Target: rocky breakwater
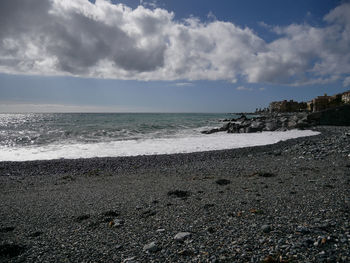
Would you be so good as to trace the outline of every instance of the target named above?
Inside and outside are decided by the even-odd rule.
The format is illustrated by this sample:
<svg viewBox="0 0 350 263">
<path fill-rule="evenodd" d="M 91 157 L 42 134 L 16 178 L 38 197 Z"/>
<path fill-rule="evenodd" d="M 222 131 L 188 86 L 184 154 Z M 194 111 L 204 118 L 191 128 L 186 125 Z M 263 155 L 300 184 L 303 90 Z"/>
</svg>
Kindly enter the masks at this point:
<svg viewBox="0 0 350 263">
<path fill-rule="evenodd" d="M 201 132 L 204 134 L 210 134 L 218 132 L 237 133 L 249 133 L 267 131 L 284 131 L 292 129 L 303 129 L 311 127 L 317 124 L 317 122 L 308 118 L 308 114 L 304 112 L 299 113 L 279 113 L 267 114 L 256 117 L 248 118 L 244 115 L 237 119 L 224 119 L 225 124 L 222 127 L 204 131 Z"/>
</svg>

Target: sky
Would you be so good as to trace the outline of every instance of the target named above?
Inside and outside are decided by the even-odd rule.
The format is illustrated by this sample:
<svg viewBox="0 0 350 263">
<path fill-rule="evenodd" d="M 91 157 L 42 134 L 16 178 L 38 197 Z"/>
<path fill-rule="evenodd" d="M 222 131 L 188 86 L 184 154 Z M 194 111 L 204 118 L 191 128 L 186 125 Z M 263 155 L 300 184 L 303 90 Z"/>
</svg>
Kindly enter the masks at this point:
<svg viewBox="0 0 350 263">
<path fill-rule="evenodd" d="M 302 101 L 307 101 L 319 95 L 340 93 L 350 89 L 350 1 L 336 0 L 247 0 L 243 1 L 221 0 L 122 0 L 1 0 L 0 5 L 0 112 L 237 112 L 250 111 L 268 106 L 269 102 L 284 99 Z"/>
</svg>

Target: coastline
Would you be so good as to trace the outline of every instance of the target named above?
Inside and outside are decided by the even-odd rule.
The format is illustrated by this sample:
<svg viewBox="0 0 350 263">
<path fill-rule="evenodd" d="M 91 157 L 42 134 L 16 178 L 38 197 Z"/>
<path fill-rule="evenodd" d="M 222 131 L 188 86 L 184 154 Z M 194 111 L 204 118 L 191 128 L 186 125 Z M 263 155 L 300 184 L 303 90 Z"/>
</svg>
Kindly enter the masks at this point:
<svg viewBox="0 0 350 263">
<path fill-rule="evenodd" d="M 1 254 L 7 246 L 12 246 L 14 254 L 1 257 L 0 262 L 41 262 L 46 261 L 127 262 L 260 262 L 266 260 L 304 261 L 319 262 L 330 260 L 345 262 L 350 260 L 349 193 L 350 157 L 350 127 L 316 127 L 321 134 L 309 137 L 302 137 L 268 145 L 226 150 L 165 155 L 40 161 L 14 162 L 0 162 L 1 210 Z M 181 242 L 173 239 L 178 232 L 188 232 L 192 234 Z M 229 180 L 226 185 L 217 183 L 221 179 Z M 143 246 L 156 242 L 152 249 Z M 110 223 L 118 221 L 118 226 L 110 227 Z M 183 193 L 179 198 L 170 192 Z"/>
</svg>

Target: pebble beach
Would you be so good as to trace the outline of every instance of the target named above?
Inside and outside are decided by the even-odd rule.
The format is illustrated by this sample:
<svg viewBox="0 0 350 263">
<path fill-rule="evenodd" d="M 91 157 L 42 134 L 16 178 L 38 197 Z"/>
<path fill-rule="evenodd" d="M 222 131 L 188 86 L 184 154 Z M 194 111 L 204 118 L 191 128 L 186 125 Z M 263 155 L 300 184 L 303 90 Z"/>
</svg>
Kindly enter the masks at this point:
<svg viewBox="0 0 350 263">
<path fill-rule="evenodd" d="M 127 157 L 19 162 L 0 162 L 0 262 L 253 262 L 350 262 L 350 127 L 319 126 L 313 129 L 320 135 L 293 139 L 270 145 L 227 150 L 180 154 Z"/>
</svg>

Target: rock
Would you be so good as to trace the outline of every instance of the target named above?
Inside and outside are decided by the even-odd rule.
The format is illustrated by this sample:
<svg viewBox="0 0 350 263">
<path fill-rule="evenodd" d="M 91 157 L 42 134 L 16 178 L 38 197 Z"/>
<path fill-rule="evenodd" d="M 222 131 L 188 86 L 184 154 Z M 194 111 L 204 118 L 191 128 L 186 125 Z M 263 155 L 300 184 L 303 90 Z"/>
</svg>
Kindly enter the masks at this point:
<svg viewBox="0 0 350 263">
<path fill-rule="evenodd" d="M 215 181 L 216 183 L 217 184 L 222 186 L 227 185 L 231 183 L 231 181 L 226 179 L 219 179 Z"/>
<path fill-rule="evenodd" d="M 297 122 L 293 120 L 292 120 L 287 123 L 287 127 L 290 129 L 296 128 L 297 124 Z"/>
<path fill-rule="evenodd" d="M 209 210 L 210 208 L 216 206 L 213 204 L 206 204 L 202 207 L 206 210 Z"/>
<path fill-rule="evenodd" d="M 6 227 L 0 228 L 0 233 L 12 232 L 15 228 L 16 227 L 11 227 L 13 226 L 9 227 Z"/>
<path fill-rule="evenodd" d="M 179 250 L 178 255 L 190 257 L 188 256 L 194 256 L 195 254 L 196 253 L 192 250 L 185 249 L 180 251 Z"/>
<path fill-rule="evenodd" d="M 241 124 L 233 123 L 229 123 L 227 132 L 230 133 L 238 133 L 241 126 L 239 125 Z"/>
<path fill-rule="evenodd" d="M 74 220 L 77 222 L 81 222 L 90 218 L 90 215 L 86 214 L 88 215 L 83 215 L 79 216 Z"/>
<path fill-rule="evenodd" d="M 259 171 L 254 173 L 250 176 L 254 176 L 267 177 L 265 178 L 270 177 L 276 177 L 276 175 L 270 172 Z"/>
<path fill-rule="evenodd" d="M 298 226 L 296 230 L 296 232 L 298 232 L 302 234 L 309 234 L 310 232 L 311 231 L 307 228 L 302 226 Z"/>
<path fill-rule="evenodd" d="M 20 245 L 14 244 L 1 244 L 0 247 L 0 258 L 3 259 L 7 257 L 8 258 L 16 257 L 17 256 L 23 253 L 25 249 L 25 247 Z M 5 260 L 4 262 L 6 262 Z"/>
<path fill-rule="evenodd" d="M 272 231 L 272 227 L 269 225 L 266 224 L 262 226 L 261 229 L 264 233 L 270 233 L 268 232 Z"/>
<path fill-rule="evenodd" d="M 107 217 L 115 217 L 119 216 L 119 213 L 118 213 L 114 211 L 110 210 L 108 211 L 107 211 L 103 213 L 102 212 L 102 216 Z"/>
<path fill-rule="evenodd" d="M 219 127 L 219 131 L 227 131 L 229 127 L 229 123 L 224 124 L 220 129 Z"/>
<path fill-rule="evenodd" d="M 265 263 L 274 263 L 281 262 L 270 255 L 268 256 L 265 258 L 264 258 L 262 262 Z"/>
<path fill-rule="evenodd" d="M 246 128 L 242 127 L 238 129 L 240 130 L 237 132 L 242 133 L 246 133 Z"/>
<path fill-rule="evenodd" d="M 192 235 L 190 232 L 181 232 L 177 233 L 174 237 L 174 240 L 178 241 L 182 241 L 188 238 Z"/>
<path fill-rule="evenodd" d="M 210 130 L 204 131 L 200 132 L 203 134 L 210 134 L 215 133 L 221 131 L 217 128 L 215 128 Z"/>
<path fill-rule="evenodd" d="M 123 246 L 122 244 L 117 244 L 115 247 L 116 250 L 118 250 L 124 247 Z"/>
<path fill-rule="evenodd" d="M 180 198 L 186 198 L 190 196 L 191 194 L 191 193 L 187 191 L 177 190 L 173 190 L 175 191 L 170 191 L 166 194 L 169 196 Z"/>
<path fill-rule="evenodd" d="M 268 131 L 274 131 L 278 129 L 279 127 L 277 122 L 275 121 L 269 121 L 271 122 L 266 122 L 265 126 L 263 130 Z"/>
<path fill-rule="evenodd" d="M 242 116 L 235 120 L 238 122 L 242 122 L 248 120 L 248 118 L 243 114 L 244 115 L 240 115 Z"/>
<path fill-rule="evenodd" d="M 35 237 L 33 238 L 38 237 L 44 233 L 40 231 L 36 231 L 28 235 L 30 237 Z"/>
<path fill-rule="evenodd" d="M 265 124 L 263 121 L 255 120 L 257 121 L 253 121 L 250 126 L 252 129 L 261 130 L 264 128 Z"/>
<path fill-rule="evenodd" d="M 138 263 L 138 261 L 136 261 L 136 257 L 134 255 L 133 257 L 125 258 L 127 259 L 123 260 L 123 263 Z"/>
<path fill-rule="evenodd" d="M 141 217 L 146 218 L 151 217 L 149 216 L 153 216 L 157 214 L 157 211 L 156 210 L 148 209 L 144 211 L 143 210 Z"/>
<path fill-rule="evenodd" d="M 158 247 L 156 242 L 152 242 L 148 244 L 147 244 L 143 247 L 143 251 L 148 252 L 152 252 L 152 253 L 156 252 L 160 250 L 160 248 Z"/>
<path fill-rule="evenodd" d="M 111 227 L 122 227 L 120 226 L 124 225 L 124 220 L 120 219 L 115 219 L 111 221 L 110 221 L 108 225 Z"/>
<path fill-rule="evenodd" d="M 208 226 L 207 231 L 212 234 L 215 232 L 215 228 L 211 227 L 209 227 Z"/>
</svg>

